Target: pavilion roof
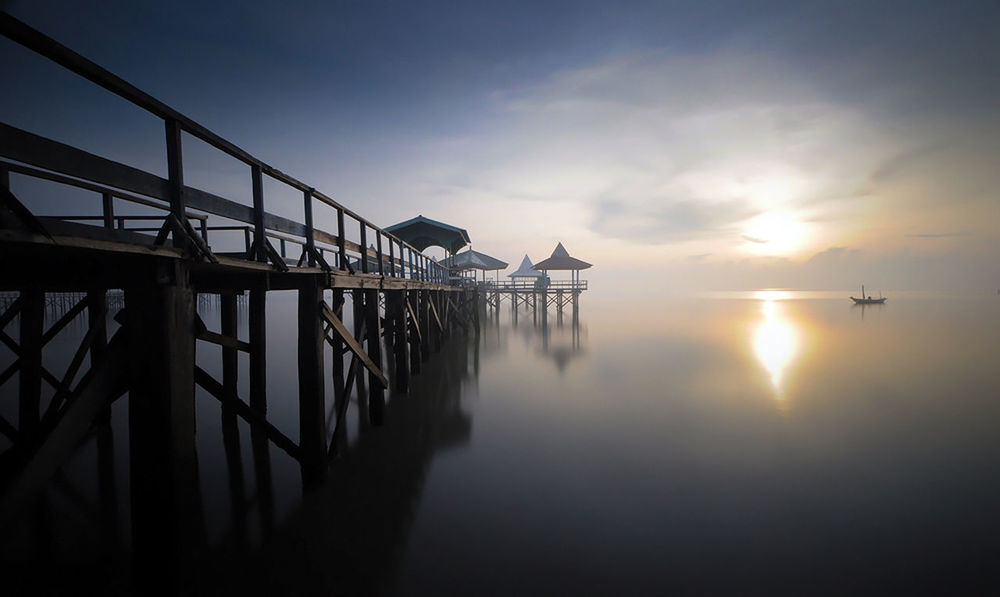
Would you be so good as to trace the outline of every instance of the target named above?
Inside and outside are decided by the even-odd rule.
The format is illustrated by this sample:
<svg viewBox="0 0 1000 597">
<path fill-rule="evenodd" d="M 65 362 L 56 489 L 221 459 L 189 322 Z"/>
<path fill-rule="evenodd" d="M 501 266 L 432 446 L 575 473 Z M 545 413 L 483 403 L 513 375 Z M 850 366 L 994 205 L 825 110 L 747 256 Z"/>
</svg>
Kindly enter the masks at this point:
<svg viewBox="0 0 1000 597">
<path fill-rule="evenodd" d="M 443 266 L 451 270 L 464 270 L 469 269 L 490 270 L 502 270 L 508 268 L 508 263 L 502 261 L 493 257 L 480 252 L 470 249 L 448 257 L 438 262 Z"/>
<path fill-rule="evenodd" d="M 453 254 L 471 242 L 468 232 L 464 229 L 418 215 L 418 217 L 386 227 L 386 231 L 391 233 L 421 251 L 430 246 L 438 246 Z"/>
<path fill-rule="evenodd" d="M 520 277 L 529 278 L 540 278 L 544 275 L 539 271 L 534 270 L 531 261 L 526 253 L 517 271 L 514 272 L 508 275 L 508 277 L 516 278 Z"/>
<path fill-rule="evenodd" d="M 592 267 L 592 264 L 585 262 L 570 255 L 560 241 L 550 257 L 534 265 L 534 270 L 580 270 Z"/>
</svg>

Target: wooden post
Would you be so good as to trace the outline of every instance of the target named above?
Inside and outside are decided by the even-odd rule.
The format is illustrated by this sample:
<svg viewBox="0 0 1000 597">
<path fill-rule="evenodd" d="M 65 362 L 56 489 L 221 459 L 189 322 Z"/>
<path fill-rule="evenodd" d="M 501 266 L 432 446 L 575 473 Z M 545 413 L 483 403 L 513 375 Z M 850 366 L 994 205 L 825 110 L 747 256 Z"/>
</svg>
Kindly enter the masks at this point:
<svg viewBox="0 0 1000 597">
<path fill-rule="evenodd" d="M 265 248 L 266 238 L 266 231 L 264 223 L 264 212 L 263 179 L 261 167 L 257 164 L 251 165 L 252 181 L 252 188 L 254 231 L 254 240 L 256 247 L 257 254 L 252 258 L 257 261 L 267 261 L 267 252 Z"/>
<path fill-rule="evenodd" d="M 313 252 L 315 251 L 313 211 L 312 206 L 312 193 L 310 189 L 303 192 L 305 226 L 306 230 L 305 247 L 307 258 L 306 264 L 310 267 L 316 266 L 316 261 Z"/>
<path fill-rule="evenodd" d="M 195 297 L 187 281 L 187 271 L 182 263 L 160 263 L 157 279 L 170 279 L 166 284 L 152 283 L 126 288 L 126 329 L 128 334 L 130 360 L 129 411 L 130 474 L 133 547 L 136 578 L 149 585 L 135 587 L 140 592 L 178 592 L 184 586 L 204 543 L 204 538 L 195 437 L 194 370 L 195 341 L 194 336 Z"/>
<path fill-rule="evenodd" d="M 110 230 L 114 228 L 114 212 L 113 197 L 110 193 L 106 192 L 102 194 L 102 210 L 104 227 Z"/>
<path fill-rule="evenodd" d="M 111 409 L 108 405 L 97 415 L 95 423 L 97 451 L 97 473 L 99 488 L 100 515 L 105 537 L 111 545 L 116 545 L 120 540 L 120 526 L 118 518 L 118 498 L 115 469 L 113 433 L 111 425 Z M 107 348 L 106 318 L 107 312 L 107 300 L 105 288 L 88 292 L 87 297 L 88 322 L 94 337 L 90 350 L 91 367 L 96 366 L 104 356 Z"/>
<path fill-rule="evenodd" d="M 429 296 L 429 307 L 434 308 L 434 313 L 431 313 L 428 319 L 434 341 L 434 349 L 435 353 L 440 352 L 444 334 L 443 325 L 444 322 L 440 319 L 443 310 L 440 303 L 441 291 L 433 290 L 427 292 Z M 433 315 L 436 313 L 436 317 Z"/>
<path fill-rule="evenodd" d="M 547 328 L 548 322 L 547 323 L 548 307 L 548 299 L 549 291 L 547 287 L 540 294 L 539 298 L 541 303 L 541 311 L 540 315 L 541 325 L 543 329 Z"/>
<path fill-rule="evenodd" d="M 346 271 L 348 268 L 346 252 L 345 235 L 346 232 L 344 220 L 344 210 L 341 208 L 337 208 L 337 216 L 338 232 L 337 243 L 338 251 L 339 269 Z"/>
<path fill-rule="evenodd" d="M 409 340 L 407 330 L 407 318 L 405 302 L 406 291 L 402 290 L 385 291 L 386 299 L 386 314 L 390 327 L 388 331 L 392 338 L 392 356 L 394 364 L 394 390 L 401 393 L 408 393 L 409 379 Z"/>
<path fill-rule="evenodd" d="M 234 534 L 239 545 L 246 544 L 248 531 L 247 506 L 237 412 L 224 401 L 222 407 L 222 431 L 227 465 Z M 238 399 L 238 350 L 232 346 L 222 346 L 222 372 L 223 390 L 230 399 Z M 220 294 L 221 326 L 221 335 L 234 339 L 238 337 L 237 324 L 237 298 L 235 292 L 230 291 Z"/>
<path fill-rule="evenodd" d="M 406 307 L 410 323 L 409 335 L 410 369 L 410 374 L 418 374 L 421 369 L 422 337 L 421 317 L 420 308 L 420 297 L 421 291 L 417 290 L 411 290 L 407 292 L 407 303 Z"/>
<path fill-rule="evenodd" d="M 360 243 L 361 259 L 360 263 L 362 273 L 369 273 L 368 257 L 367 234 L 367 226 L 365 222 L 361 220 L 360 225 Z"/>
<path fill-rule="evenodd" d="M 580 290 L 574 290 L 572 294 L 572 322 L 574 326 L 578 326 L 579 322 L 579 302 Z"/>
<path fill-rule="evenodd" d="M 381 319 L 379 311 L 379 290 L 375 289 L 365 290 L 365 311 L 367 335 L 367 353 L 377 368 L 381 369 L 382 363 L 381 355 L 382 349 L 382 333 Z M 369 382 L 369 422 L 376 427 L 382 425 L 385 405 L 384 394 L 384 389 L 378 377 L 369 370 L 368 378 Z"/>
<path fill-rule="evenodd" d="M 222 346 L 222 375 L 223 387 L 229 397 L 237 397 L 238 359 L 238 350 L 232 346 Z M 237 338 L 237 300 L 235 292 L 230 291 L 220 295 L 221 319 L 221 334 L 234 339 Z"/>
<path fill-rule="evenodd" d="M 395 258 L 394 254 L 395 248 L 395 240 L 391 237 L 388 238 L 389 254 L 389 267 L 390 277 L 395 277 L 396 275 Z"/>
<path fill-rule="evenodd" d="M 249 375 L 250 385 L 249 404 L 260 416 L 266 416 L 267 409 L 266 388 L 266 290 L 263 283 L 251 289 L 249 295 Z"/>
<path fill-rule="evenodd" d="M 183 190 L 184 185 L 182 147 L 182 130 L 178 122 L 173 119 L 166 119 L 165 124 L 167 155 L 168 187 L 169 199 L 171 213 L 182 227 L 187 223 L 187 214 Z M 175 230 L 172 235 L 174 246 L 184 251 L 188 249 L 188 241 L 186 235 L 178 233 L 183 231 Z"/>
<path fill-rule="evenodd" d="M 332 339 L 331 345 L 333 354 L 332 363 L 332 374 L 334 381 L 339 380 L 342 385 L 345 372 L 343 355 L 344 349 L 344 344 L 338 333 L 333 333 L 329 335 Z M 332 297 L 331 310 L 339 319 L 343 320 L 344 290 L 337 288 L 331 289 Z"/>
<path fill-rule="evenodd" d="M 364 332 L 366 324 L 366 317 L 365 292 L 360 289 L 352 289 L 353 330 L 354 336 L 359 342 L 363 344 L 366 336 Z M 357 391 L 357 398 L 359 409 L 359 413 L 365 413 L 368 409 L 368 397 L 365 384 L 365 377 L 363 374 L 363 370 L 359 368 L 355 374 L 355 383 Z M 369 418 L 362 415 L 358 417 L 360 429 L 367 429 L 369 422 Z"/>
<path fill-rule="evenodd" d="M 429 297 L 430 291 L 426 290 L 421 290 L 419 308 L 420 312 L 419 316 L 421 325 L 421 330 L 423 338 L 420 355 L 422 361 L 426 362 L 430 358 L 431 338 L 432 331 L 430 319 L 431 319 Z"/>
<path fill-rule="evenodd" d="M 326 460 L 326 412 L 324 396 L 323 341 L 321 310 L 323 299 L 323 288 L 320 277 L 309 275 L 298 291 L 298 370 L 299 392 L 299 435 L 300 459 L 303 483 L 307 487 L 314 487 L 323 480 Z"/>
<path fill-rule="evenodd" d="M 345 402 L 349 401 L 350 388 L 345 388 L 345 377 L 344 352 L 345 344 L 340 335 L 334 330 L 328 337 L 331 345 L 332 379 L 334 391 L 334 413 L 346 413 Z M 335 435 L 338 435 L 331 440 L 337 444 L 337 453 L 344 453 L 347 447 L 346 424 L 342 421 L 337 420 L 333 422 Z M 343 322 L 344 290 L 335 287 L 332 291 L 332 298 L 331 309 L 337 318 Z"/>
<path fill-rule="evenodd" d="M 28 289 L 21 292 L 20 329 L 19 346 L 21 363 L 19 375 L 19 441 L 21 448 L 30 453 L 39 431 L 42 364 L 42 338 L 44 330 L 45 293 L 37 289 Z"/>
<path fill-rule="evenodd" d="M 563 290 L 559 289 L 556 294 L 557 312 L 557 323 L 560 327 L 563 323 L 563 315 L 564 297 Z"/>
</svg>

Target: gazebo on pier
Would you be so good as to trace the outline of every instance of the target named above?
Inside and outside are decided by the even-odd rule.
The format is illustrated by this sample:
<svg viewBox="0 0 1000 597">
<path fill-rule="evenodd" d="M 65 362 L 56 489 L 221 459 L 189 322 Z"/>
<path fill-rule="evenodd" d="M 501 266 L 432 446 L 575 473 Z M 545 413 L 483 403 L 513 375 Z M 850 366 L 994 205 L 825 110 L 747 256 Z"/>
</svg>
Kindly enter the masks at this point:
<svg viewBox="0 0 1000 597">
<path fill-rule="evenodd" d="M 507 276 L 512 279 L 515 287 L 529 284 L 533 286 L 546 277 L 541 271 L 533 269 L 533 265 L 528 255 L 526 253 L 518 269 Z"/>
<path fill-rule="evenodd" d="M 438 246 L 444 249 L 448 255 L 454 255 L 462 248 L 471 243 L 468 232 L 464 229 L 418 215 L 417 217 L 386 227 L 385 230 L 393 234 L 411 245 L 421 252 L 431 246 Z"/>
<path fill-rule="evenodd" d="M 586 289 L 586 281 L 581 282 L 579 276 L 580 270 L 591 268 L 592 264 L 585 262 L 570 255 L 561 242 L 559 242 L 549 258 L 542 261 L 534 265 L 533 269 L 547 275 L 549 270 L 567 270 L 571 272 L 571 280 L 569 288 L 576 290 L 582 290 Z"/>
<path fill-rule="evenodd" d="M 578 324 L 578 306 L 579 296 L 587 287 L 587 282 L 580 280 L 579 274 L 580 270 L 591 268 L 591 264 L 571 256 L 560 241 L 550 257 L 534 265 L 533 269 L 545 273 L 544 286 L 545 308 L 541 309 L 543 324 L 547 315 L 547 308 L 550 302 L 556 305 L 559 323 L 562 323 L 564 305 L 572 304 L 572 315 L 574 325 Z M 549 270 L 562 270 L 571 272 L 571 278 L 569 282 L 563 281 L 549 282 L 548 277 Z"/>
<path fill-rule="evenodd" d="M 485 286 L 485 275 L 486 271 L 495 271 L 499 279 L 499 272 L 507 268 L 508 263 L 475 250 L 470 249 L 450 256 L 440 261 L 439 264 L 445 267 L 452 271 L 458 272 L 462 272 L 470 270 L 478 270 L 482 271 L 482 281 Z"/>
</svg>

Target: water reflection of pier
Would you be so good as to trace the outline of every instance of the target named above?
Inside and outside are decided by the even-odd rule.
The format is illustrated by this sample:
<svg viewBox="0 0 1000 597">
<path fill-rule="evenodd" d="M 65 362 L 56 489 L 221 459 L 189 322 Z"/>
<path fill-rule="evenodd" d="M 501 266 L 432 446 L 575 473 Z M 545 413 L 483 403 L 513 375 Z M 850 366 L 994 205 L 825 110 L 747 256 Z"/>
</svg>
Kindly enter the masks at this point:
<svg viewBox="0 0 1000 597">
<path fill-rule="evenodd" d="M 205 433 L 195 425 L 203 405 L 221 409 L 229 462 L 237 462 L 240 427 L 249 427 L 258 489 L 243 501 L 238 490 L 245 481 L 240 467 L 228 467 L 235 513 L 254 507 L 261 513 L 260 535 L 266 535 L 278 503 L 270 493 L 271 457 L 293 461 L 306 488 L 322 487 L 331 462 L 349 452 L 348 420 L 360 421 L 363 432 L 383 424 L 390 399 L 404 395 L 450 336 L 468 334 L 477 324 L 479 294 L 448 285 L 448 272 L 422 252 L 308 184 L 282 172 L 54 40 L 0 11 L 0 34 L 129 103 L 163 130 L 166 178 L 0 122 L 0 292 L 16 293 L 0 313 L 0 387 L 18 397 L 0 402 L 0 546 L 6 562 L 42 566 L 47 574 L 27 581 L 25 592 L 38 592 L 38 583 L 79 582 L 75 577 L 50 574 L 60 562 L 103 579 L 106 565 L 130 569 L 135 593 L 184 592 L 207 549 L 198 446 Z M 207 151 L 241 174 L 233 188 L 249 187 L 247 196 L 222 196 L 187 183 L 184 174 L 205 165 Z M 52 505 L 63 498 L 80 506 L 74 515 L 96 512 L 108 524 L 93 528 L 88 515 L 68 517 L 86 538 L 70 549 L 66 533 L 50 534 Z M 288 310 L 293 339 L 268 342 L 267 306 L 281 290 L 295 293 L 297 305 Z M 294 351 L 294 365 L 278 379 L 295 389 L 268 384 L 268 352 Z M 214 296 L 222 315 L 210 328 L 197 310 L 203 296 Z M 66 201 L 70 209 L 58 215 L 44 215 L 52 195 Z M 106 552 L 89 547 L 103 533 L 122 549 Z M 299 204 L 300 222 L 273 212 Z M 245 303 L 248 327 L 239 331 L 236 312 Z M 78 487 L 89 485 L 101 498 L 95 506 Z M 102 552 L 128 554 L 96 562 Z M 327 392 L 333 387 L 334 405 L 327 409 Z"/>
<path fill-rule="evenodd" d="M 124 400 L 108 408 L 68 462 L 28 510 L 29 515 L 5 521 L 0 553 L 4 561 L 22 563 L 8 581 L 26 591 L 59 591 L 82 586 L 101 592 L 127 586 L 129 591 L 199 593 L 240 590 L 252 594 L 297 594 L 319 592 L 370 594 L 391 582 L 432 460 L 436 452 L 468 442 L 473 423 L 462 407 L 463 390 L 476 379 L 482 336 L 477 327 L 467 333 L 456 330 L 442 346 L 439 356 L 424 363 L 423 375 L 413 378 L 407 394 L 392 392 L 384 410 L 386 425 L 374 428 L 368 420 L 365 388 L 349 384 L 338 384 L 328 418 L 348 420 L 352 432 L 330 425 L 331 454 L 325 484 L 308 484 L 290 511 L 278 504 L 288 501 L 287 472 L 306 465 L 293 457 L 296 445 L 263 419 L 244 422 L 231 405 L 221 405 L 218 429 L 202 427 L 200 444 L 222 441 L 226 464 L 214 470 L 193 453 L 202 471 L 172 495 L 193 502 L 187 528 L 176 535 L 177 547 L 191 555 L 186 567 L 164 567 L 161 544 L 135 536 L 137 531 L 148 532 L 162 517 L 162 498 L 130 487 L 134 480 L 127 467 L 129 428 Z M 228 494 L 227 524 L 210 533 L 219 523 L 206 517 L 203 502 L 206 491 Z M 38 575 L 43 566 L 88 571 L 84 576 Z M 201 311 L 206 320 L 219 313 L 219 305 L 208 302 Z M 73 309 L 51 312 L 52 320 L 67 316 Z M 53 295 L 53 304 L 72 304 Z"/>
<path fill-rule="evenodd" d="M 203 575 L 214 578 L 220 589 L 273 594 L 370 594 L 384 591 L 393 580 L 434 453 L 468 442 L 473 425 L 461 405 L 463 383 L 473 376 L 469 361 L 478 357 L 478 337 L 473 336 L 447 344 L 441 357 L 428 363 L 426 374 L 413 384 L 410 395 L 394 397 L 386 407 L 386 418 L 393 423 L 379 429 L 363 426 L 357 438 L 330 467 L 330 482 L 305 494 L 299 504 L 279 519 L 264 520 L 266 541 L 254 549 L 246 539 L 252 525 L 245 505 L 251 500 L 242 490 L 242 479 L 232 479 L 233 512 L 232 543 L 204 562 Z M 225 451 L 231 456 L 230 473 L 242 470 L 237 434 L 231 433 Z M 269 472 L 258 462 L 255 451 L 254 464 L 258 490 L 270 480 Z M 255 564 L 252 568 L 246 566 L 247 557 Z"/>
</svg>

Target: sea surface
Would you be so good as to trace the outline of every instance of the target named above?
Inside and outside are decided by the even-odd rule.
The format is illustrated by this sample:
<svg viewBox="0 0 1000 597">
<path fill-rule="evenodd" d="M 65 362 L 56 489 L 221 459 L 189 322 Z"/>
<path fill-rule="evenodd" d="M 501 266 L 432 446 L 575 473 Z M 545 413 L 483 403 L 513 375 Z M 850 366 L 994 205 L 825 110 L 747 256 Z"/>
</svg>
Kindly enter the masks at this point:
<svg viewBox="0 0 1000 597">
<path fill-rule="evenodd" d="M 369 427 L 355 399 L 349 407 L 348 442 L 324 486 L 304 491 L 297 463 L 272 444 L 263 459 L 246 423 L 223 425 L 218 401 L 198 392 L 198 450 L 205 537 L 195 570 L 184 572 L 192 594 L 233 590 L 246 594 L 548 595 L 779 594 L 997 594 L 1000 582 L 1000 297 L 894 293 L 885 306 L 853 306 L 844 292 L 763 291 L 648 298 L 639 302 L 583 294 L 578 319 L 550 311 L 545 328 L 523 307 L 515 322 L 509 304 L 484 318 L 479 332 L 456 333 L 426 362 L 409 395 L 391 396 L 384 427 Z M 95 442 L 84 444 L 42 499 L 45 506 L 0 539 L 4 569 L 33 570 L 41 560 L 80 574 L 73 580 L 106 593 L 128 593 L 139 579 L 130 576 L 127 403 L 120 399 L 112 409 L 115 446 L 114 492 L 100 491 Z M 295 294 L 273 292 L 268 303 L 268 417 L 276 427 L 297 440 Z M 76 349 L 71 335 L 46 353 L 57 371 Z M 16 421 L 16 380 L 0 388 L 3 416 Z M 212 373 L 220 369 L 217 347 L 199 343 L 199 364 Z M 218 305 L 205 299 L 200 309 L 209 329 L 218 329 Z M 241 393 L 247 392 L 246 360 L 241 361 Z M 241 334 L 246 334 L 245 305 L 241 305 Z"/>
</svg>

